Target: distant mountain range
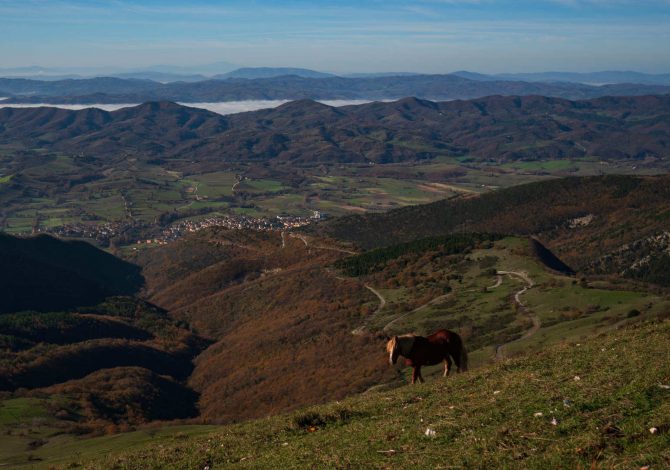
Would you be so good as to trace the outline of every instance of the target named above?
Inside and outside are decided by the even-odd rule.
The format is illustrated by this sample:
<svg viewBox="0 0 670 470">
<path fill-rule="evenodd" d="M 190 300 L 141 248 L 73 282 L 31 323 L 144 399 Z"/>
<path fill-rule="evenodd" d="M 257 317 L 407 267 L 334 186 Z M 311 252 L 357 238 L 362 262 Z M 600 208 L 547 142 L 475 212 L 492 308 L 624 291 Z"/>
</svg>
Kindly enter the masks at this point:
<svg viewBox="0 0 670 470">
<path fill-rule="evenodd" d="M 157 65 L 139 69 L 122 69 L 111 67 L 57 67 L 53 68 L 37 66 L 6 68 L 0 68 L 0 77 L 9 78 L 21 78 L 47 81 L 106 77 L 147 79 L 165 83 L 181 81 L 192 82 L 212 79 L 245 78 L 249 79 L 268 78 L 291 75 L 307 78 L 324 78 L 338 76 L 348 78 L 370 78 L 424 75 L 430 74 L 403 71 L 393 72 L 363 72 L 340 74 L 293 67 L 246 67 L 238 68 L 229 62 L 217 62 L 211 64 L 192 66 Z M 525 73 L 508 73 L 486 74 L 468 71 L 457 71 L 449 74 L 471 79 L 483 81 L 502 80 L 534 82 L 566 82 L 590 84 L 594 85 L 628 83 L 654 85 L 670 85 L 670 74 L 653 74 L 631 71 L 566 72 L 556 71 Z"/>
<path fill-rule="evenodd" d="M 169 102 L 153 102 L 109 112 L 93 108 L 76 111 L 45 107 L 0 109 L 0 144 L 101 157 L 129 154 L 145 158 L 162 158 L 169 165 L 220 165 L 222 161 L 259 161 L 306 164 L 329 162 L 389 163 L 445 156 L 467 156 L 474 159 L 498 161 L 596 157 L 603 159 L 666 159 L 670 153 L 670 96 L 609 97 L 580 101 L 543 97 L 508 97 L 495 96 L 467 101 L 434 102 L 411 98 L 393 102 L 381 102 L 335 108 L 309 100 L 291 102 L 277 108 L 226 116 Z"/>
<path fill-rule="evenodd" d="M 656 85 L 618 84 L 598 86 L 577 83 L 559 82 L 548 83 L 465 78 L 457 75 L 422 75 L 380 76 L 364 78 L 351 78 L 328 76 L 319 78 L 300 76 L 295 74 L 258 78 L 249 77 L 272 74 L 272 69 L 248 69 L 219 79 L 190 82 L 161 83 L 150 80 L 135 78 L 96 78 L 76 80 L 42 81 L 23 79 L 0 79 L 0 96 L 9 97 L 3 103 L 97 104 L 138 103 L 149 101 L 202 102 L 215 102 L 249 100 L 295 100 L 304 99 L 325 100 L 352 99 L 375 100 L 391 100 L 411 96 L 433 100 L 470 99 L 495 95 L 513 95 L 517 96 L 538 95 L 571 99 L 586 99 L 604 96 L 628 96 L 670 93 L 670 86 Z M 299 73 L 312 74 L 308 71 Z"/>
<path fill-rule="evenodd" d="M 256 68 L 242 68 L 223 74 L 219 74 L 211 77 L 215 79 L 241 78 L 246 79 L 271 78 L 282 76 L 297 76 L 307 78 L 322 78 L 335 77 L 335 75 L 302 68 L 282 68 L 258 67 Z"/>
<path fill-rule="evenodd" d="M 455 75 L 470 79 L 486 81 L 505 80 L 532 82 L 543 82 L 547 83 L 556 82 L 564 82 L 590 84 L 595 85 L 628 83 L 633 84 L 660 85 L 670 85 L 670 74 L 648 74 L 631 71 L 606 71 L 586 73 L 564 72 L 517 73 L 507 73 L 488 75 L 465 71 L 454 72 Z"/>
<path fill-rule="evenodd" d="M 70 78 L 86 78 L 135 76 L 139 78 L 147 78 L 152 75 L 170 77 L 170 81 L 184 81 L 184 77 L 193 76 L 200 76 L 204 79 L 211 76 L 228 72 L 237 68 L 239 66 L 223 61 L 196 66 L 157 65 L 139 68 L 125 68 L 109 66 L 99 67 L 48 67 L 36 66 L 5 68 L 0 68 L 0 77 L 13 78 L 23 78 L 49 81 Z"/>
</svg>

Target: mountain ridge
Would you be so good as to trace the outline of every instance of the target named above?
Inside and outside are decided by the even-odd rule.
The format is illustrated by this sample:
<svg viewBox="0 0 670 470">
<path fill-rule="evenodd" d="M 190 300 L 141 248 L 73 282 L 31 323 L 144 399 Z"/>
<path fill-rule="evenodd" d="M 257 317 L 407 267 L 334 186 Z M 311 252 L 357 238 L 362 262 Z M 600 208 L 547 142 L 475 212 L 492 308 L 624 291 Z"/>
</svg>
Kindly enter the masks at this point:
<svg viewBox="0 0 670 470">
<path fill-rule="evenodd" d="M 670 137 L 670 95 L 637 97 L 607 97 L 578 101 L 539 96 L 516 97 L 494 96 L 479 99 L 433 102 L 417 98 L 406 98 L 393 102 L 378 102 L 336 108 L 307 99 L 290 102 L 276 108 L 223 116 L 205 110 L 163 101 L 147 103 L 110 112 L 93 109 L 74 111 L 48 107 L 28 108 L 0 108 L 0 144 L 95 155 L 117 155 L 122 152 L 165 158 L 188 155 L 193 159 L 209 160 L 222 154 L 226 161 L 267 161 L 304 163 L 335 162 L 384 163 L 426 159 L 438 156 L 468 156 L 481 160 L 495 159 L 500 162 L 522 159 L 541 160 L 595 156 L 602 159 L 664 159 L 668 157 Z"/>
<path fill-rule="evenodd" d="M 395 99 L 413 95 L 432 100 L 471 99 L 492 95 L 541 95 L 561 97 L 569 99 L 587 99 L 605 95 L 638 95 L 670 93 L 670 86 L 656 85 L 617 84 L 598 86 L 566 82 L 530 82 L 507 80 L 476 80 L 453 74 L 425 75 L 378 76 L 358 78 L 334 76 L 315 78 L 292 75 L 285 75 L 251 79 L 245 78 L 208 79 L 203 81 L 162 83 L 143 79 L 96 78 L 75 80 L 45 81 L 0 78 L 0 87 L 9 97 L 0 103 L 50 103 L 54 104 L 81 103 L 128 103 L 161 100 L 185 102 L 211 102 L 218 101 L 303 99 L 307 98 L 319 100 L 362 99 L 372 100 Z"/>
<path fill-rule="evenodd" d="M 303 68 L 285 67 L 243 67 L 229 72 L 212 76 L 211 79 L 219 79 L 242 78 L 246 79 L 271 78 L 282 76 L 290 76 L 292 75 L 305 78 L 320 78 L 333 77 L 337 75 Z"/>
</svg>

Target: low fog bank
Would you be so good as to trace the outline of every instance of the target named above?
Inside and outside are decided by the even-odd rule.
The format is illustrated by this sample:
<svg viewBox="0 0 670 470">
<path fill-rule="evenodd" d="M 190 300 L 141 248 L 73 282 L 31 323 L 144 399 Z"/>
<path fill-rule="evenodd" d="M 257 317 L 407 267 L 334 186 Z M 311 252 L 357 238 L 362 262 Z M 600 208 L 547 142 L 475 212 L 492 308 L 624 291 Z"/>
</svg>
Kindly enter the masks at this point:
<svg viewBox="0 0 670 470">
<path fill-rule="evenodd" d="M 244 101 L 216 102 L 190 103 L 178 103 L 186 106 L 205 109 L 223 115 L 252 111 L 262 109 L 275 108 L 292 100 L 246 100 Z M 79 110 L 89 108 L 96 108 L 108 111 L 113 111 L 123 108 L 136 106 L 140 103 L 116 104 L 48 104 L 38 103 L 24 104 L 0 103 L 0 108 L 10 107 L 12 108 L 53 107 L 74 110 Z M 323 104 L 336 107 L 342 106 L 363 104 L 371 102 L 373 100 L 318 100 Z"/>
</svg>

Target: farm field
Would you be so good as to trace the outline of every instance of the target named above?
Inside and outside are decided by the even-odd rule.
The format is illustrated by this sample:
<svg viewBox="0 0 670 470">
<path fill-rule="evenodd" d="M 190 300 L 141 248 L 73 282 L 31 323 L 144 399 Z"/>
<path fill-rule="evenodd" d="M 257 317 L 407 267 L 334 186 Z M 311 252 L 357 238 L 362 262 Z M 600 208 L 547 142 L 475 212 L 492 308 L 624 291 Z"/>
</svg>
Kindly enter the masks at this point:
<svg viewBox="0 0 670 470">
<path fill-rule="evenodd" d="M 172 221 L 204 214 L 218 215 L 239 214 L 271 218 L 277 215 L 308 216 L 317 210 L 331 217 L 355 213 L 386 211 L 395 208 L 432 202 L 440 199 L 461 197 L 548 178 L 616 173 L 645 174 L 658 173 L 662 168 L 638 167 L 634 163 L 560 160 L 541 162 L 514 162 L 498 165 L 471 161 L 466 157 L 438 157 L 429 161 L 379 165 L 325 165 L 299 168 L 298 173 L 280 166 L 261 170 L 253 164 L 228 165 L 225 170 L 185 173 L 135 159 L 116 159 L 101 166 L 98 162 L 61 154 L 56 156 L 42 155 L 43 164 L 8 169 L 0 179 L 0 202 L 4 203 L 0 215 L 0 228 L 11 234 L 29 233 L 35 229 L 50 230 L 73 224 L 95 225 L 109 223 L 154 225 L 168 213 Z"/>
</svg>

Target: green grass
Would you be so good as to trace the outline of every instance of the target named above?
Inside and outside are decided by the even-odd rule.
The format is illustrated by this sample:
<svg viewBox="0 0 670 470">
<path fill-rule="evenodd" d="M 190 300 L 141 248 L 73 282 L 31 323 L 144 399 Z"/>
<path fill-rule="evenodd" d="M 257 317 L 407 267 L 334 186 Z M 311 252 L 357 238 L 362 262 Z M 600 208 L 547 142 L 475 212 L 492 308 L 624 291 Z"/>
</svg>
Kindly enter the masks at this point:
<svg viewBox="0 0 670 470">
<path fill-rule="evenodd" d="M 316 208 L 326 210 L 333 214 L 343 214 L 350 213 L 353 208 L 376 211 L 385 210 L 396 207 L 426 203 L 455 195 L 454 191 L 444 188 L 428 186 L 429 182 L 409 178 L 389 177 L 357 177 L 341 175 L 342 176 L 317 176 L 310 187 L 315 190 L 321 190 L 324 199 L 315 202 Z"/>
<path fill-rule="evenodd" d="M 10 182 L 14 175 L 12 174 L 8 175 L 7 175 L 0 177 L 0 184 L 5 184 L 9 182 Z"/>
<path fill-rule="evenodd" d="M 196 437 L 208 434 L 218 427 L 202 425 L 177 425 L 148 429 L 94 438 L 79 437 L 66 434 L 61 434 L 52 429 L 50 433 L 44 433 L 40 436 L 34 435 L 30 438 L 4 437 L 2 441 L 8 439 L 6 448 L 0 443 L 0 466 L 6 466 L 13 469 L 28 468 L 51 468 L 64 462 L 69 462 L 73 459 L 93 459 L 104 455 L 121 453 L 151 445 L 169 445 L 190 440 Z M 28 442 L 36 439 L 41 439 L 47 442 L 38 448 L 28 450 Z"/>
<path fill-rule="evenodd" d="M 45 417 L 49 415 L 43 407 L 41 400 L 32 398 L 14 398 L 0 402 L 0 426 L 12 425 L 16 425 L 22 422 L 34 418 Z"/>
<path fill-rule="evenodd" d="M 175 468 L 435 468 L 639 468 L 648 464 L 652 469 L 670 466 L 670 390 L 660 386 L 670 383 L 670 350 L 666 344 L 670 333 L 670 321 L 642 322 L 604 336 L 593 336 L 578 344 L 572 342 L 553 346 L 535 354 L 503 362 L 444 379 L 430 379 L 427 383 L 384 392 L 371 392 L 336 403 L 313 407 L 288 415 L 222 427 L 200 437 L 168 428 L 160 440 L 141 442 L 141 435 L 131 434 L 123 445 L 112 445 L 115 439 L 120 443 L 125 435 L 79 441 L 75 447 L 60 448 L 57 456 L 69 453 L 72 466 L 63 468 L 115 468 L 120 469 Z M 142 447 L 123 450 L 124 445 L 135 445 L 135 438 Z"/>
<path fill-rule="evenodd" d="M 213 198 L 232 195 L 232 187 L 237 181 L 235 173 L 231 172 L 214 172 L 191 176 L 190 179 L 194 181 L 198 182 L 198 195 Z"/>
<path fill-rule="evenodd" d="M 552 160 L 550 161 L 520 161 L 508 163 L 501 165 L 504 168 L 527 170 L 560 171 L 568 170 L 574 168 L 578 168 L 580 162 L 576 162 L 571 160 Z"/>
<path fill-rule="evenodd" d="M 53 425 L 53 420 L 46 408 L 48 400 L 33 398 L 12 398 L 0 401 L 0 432 L 3 436 L 0 440 L 0 466 L 14 468 L 22 462 L 26 462 L 31 451 L 31 443 L 44 442 L 51 436 L 55 435 L 58 431 Z"/>
<path fill-rule="evenodd" d="M 278 192 L 283 190 L 288 189 L 282 182 L 273 180 L 265 179 L 260 179 L 258 180 L 244 180 L 239 186 L 241 190 L 252 192 L 266 193 L 269 192 Z"/>
</svg>

